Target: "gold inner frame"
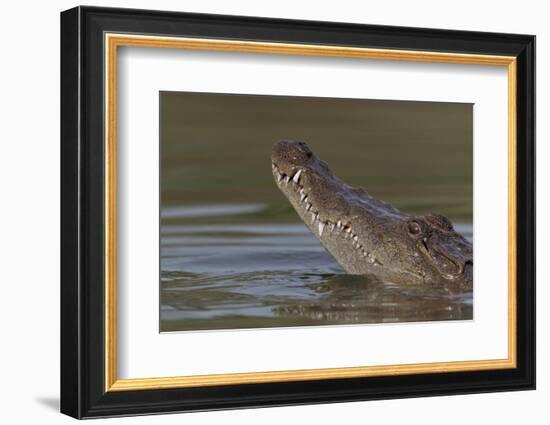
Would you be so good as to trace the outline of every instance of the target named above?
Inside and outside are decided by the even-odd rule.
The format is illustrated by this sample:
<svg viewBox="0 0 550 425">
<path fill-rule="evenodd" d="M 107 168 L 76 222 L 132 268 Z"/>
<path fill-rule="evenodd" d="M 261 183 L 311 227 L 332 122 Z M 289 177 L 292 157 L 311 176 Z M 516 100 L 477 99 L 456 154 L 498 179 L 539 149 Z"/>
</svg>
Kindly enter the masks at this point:
<svg viewBox="0 0 550 425">
<path fill-rule="evenodd" d="M 105 391 L 120 391 L 260 383 L 414 374 L 419 373 L 438 373 L 516 368 L 516 251 L 516 83 L 516 57 L 504 56 L 364 48 L 333 46 L 190 38 L 168 37 L 106 33 L 105 38 L 105 188 L 105 369 Z M 117 65 L 117 48 L 121 46 L 239 52 L 348 58 L 500 66 L 507 67 L 508 77 L 508 356 L 504 359 L 443 362 L 354 367 L 202 375 L 121 379 L 117 378 L 116 269 L 117 260 L 116 251 L 116 184 Z"/>
</svg>

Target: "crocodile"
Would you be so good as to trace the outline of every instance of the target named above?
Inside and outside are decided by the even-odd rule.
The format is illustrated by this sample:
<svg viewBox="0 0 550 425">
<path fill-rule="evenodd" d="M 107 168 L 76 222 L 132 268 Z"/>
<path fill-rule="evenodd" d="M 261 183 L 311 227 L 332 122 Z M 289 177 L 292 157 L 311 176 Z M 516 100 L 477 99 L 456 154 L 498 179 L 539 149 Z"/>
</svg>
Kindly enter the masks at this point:
<svg viewBox="0 0 550 425">
<path fill-rule="evenodd" d="M 443 215 L 430 213 L 420 216 L 403 213 L 393 206 L 368 194 L 365 189 L 350 186 L 334 175 L 327 163 L 317 158 L 305 142 L 293 140 L 281 140 L 273 145 L 271 154 L 272 174 L 277 185 L 309 229 L 326 249 L 349 274 L 367 275 L 382 281 L 399 284 L 428 285 L 452 292 L 471 291 L 473 286 L 473 245 L 455 230 L 449 219 Z"/>
</svg>

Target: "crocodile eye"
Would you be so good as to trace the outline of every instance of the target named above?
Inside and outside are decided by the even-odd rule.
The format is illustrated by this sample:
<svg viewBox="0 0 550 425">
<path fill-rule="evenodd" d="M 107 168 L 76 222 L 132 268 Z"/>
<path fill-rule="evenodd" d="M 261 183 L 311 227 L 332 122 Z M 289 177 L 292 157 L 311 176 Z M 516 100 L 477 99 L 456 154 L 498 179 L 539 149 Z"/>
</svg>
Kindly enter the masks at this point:
<svg viewBox="0 0 550 425">
<path fill-rule="evenodd" d="M 414 221 L 412 221 L 408 223 L 408 228 L 409 234 L 414 235 L 416 235 L 420 234 L 421 230 L 421 229 L 420 225 L 416 222 Z"/>
</svg>

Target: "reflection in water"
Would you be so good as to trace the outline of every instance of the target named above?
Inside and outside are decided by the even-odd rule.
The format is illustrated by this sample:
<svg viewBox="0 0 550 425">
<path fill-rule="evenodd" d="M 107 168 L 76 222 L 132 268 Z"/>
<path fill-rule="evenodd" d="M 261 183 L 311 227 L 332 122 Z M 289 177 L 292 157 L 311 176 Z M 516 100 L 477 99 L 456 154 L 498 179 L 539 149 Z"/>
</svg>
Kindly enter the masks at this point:
<svg viewBox="0 0 550 425">
<path fill-rule="evenodd" d="M 471 293 L 449 295 L 429 288 L 421 288 L 371 280 L 363 276 L 348 275 L 320 245 L 317 239 L 301 224 L 183 224 L 179 221 L 167 221 L 161 228 L 161 331 L 325 325 L 438 320 L 463 320 L 472 318 L 473 306 Z M 454 227 L 471 240 L 472 226 L 460 225 Z"/>
<path fill-rule="evenodd" d="M 161 214 L 162 218 L 185 218 L 222 216 L 234 214 L 240 214 L 256 212 L 260 211 L 264 206 L 261 204 L 210 204 L 208 205 L 189 206 L 171 207 L 166 207 L 161 210 Z"/>
</svg>

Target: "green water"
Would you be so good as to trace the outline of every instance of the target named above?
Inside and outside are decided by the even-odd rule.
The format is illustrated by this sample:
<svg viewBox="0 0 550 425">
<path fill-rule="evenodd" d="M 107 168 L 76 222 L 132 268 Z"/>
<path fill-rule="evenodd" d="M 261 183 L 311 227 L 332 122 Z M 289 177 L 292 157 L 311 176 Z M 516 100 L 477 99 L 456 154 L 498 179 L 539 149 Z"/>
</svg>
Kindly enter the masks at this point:
<svg viewBox="0 0 550 425">
<path fill-rule="evenodd" d="M 472 238 L 472 105 L 454 104 L 256 96 L 244 96 L 180 93 L 161 93 L 161 330 L 168 331 L 370 323 L 405 321 L 472 319 L 472 293 L 450 295 L 388 282 L 371 282 L 363 277 L 347 275 L 306 229 L 271 179 L 270 146 L 282 137 L 305 140 L 318 157 L 327 161 L 335 174 L 348 183 L 366 188 L 371 194 L 393 204 L 405 212 L 421 214 L 435 212 L 447 215 L 467 238 Z"/>
</svg>

